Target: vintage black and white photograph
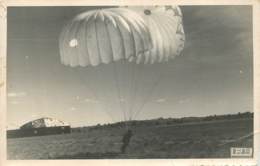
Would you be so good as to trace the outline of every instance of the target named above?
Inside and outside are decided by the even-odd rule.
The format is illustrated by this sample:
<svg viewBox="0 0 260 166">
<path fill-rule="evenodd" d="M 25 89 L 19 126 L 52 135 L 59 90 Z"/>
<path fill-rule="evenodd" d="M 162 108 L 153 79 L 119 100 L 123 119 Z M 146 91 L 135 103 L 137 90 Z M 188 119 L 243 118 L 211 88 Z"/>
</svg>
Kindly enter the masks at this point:
<svg viewBox="0 0 260 166">
<path fill-rule="evenodd" d="M 7 160 L 94 159 L 165 159 L 244 158 L 253 158 L 254 140 L 253 52 L 253 5 L 170 5 L 130 6 L 7 6 L 7 85 L 6 134 Z"/>
</svg>

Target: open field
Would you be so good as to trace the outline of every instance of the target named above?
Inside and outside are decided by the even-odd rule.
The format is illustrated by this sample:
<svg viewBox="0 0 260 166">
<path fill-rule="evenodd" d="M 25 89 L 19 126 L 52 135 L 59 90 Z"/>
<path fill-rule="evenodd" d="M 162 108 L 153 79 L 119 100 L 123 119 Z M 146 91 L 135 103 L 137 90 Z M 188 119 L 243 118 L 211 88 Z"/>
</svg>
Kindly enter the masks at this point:
<svg viewBox="0 0 260 166">
<path fill-rule="evenodd" d="M 76 159 L 99 158 L 230 158 L 230 147 L 253 147 L 253 141 L 252 133 L 253 129 L 253 118 L 242 118 L 244 119 L 220 120 L 205 122 L 186 123 L 178 125 L 137 126 L 133 128 L 134 136 L 132 137 L 130 145 L 125 154 L 120 154 L 120 149 L 122 136 L 125 131 L 124 129 L 116 127 L 107 129 L 95 129 L 82 133 L 75 133 L 60 135 L 53 135 L 47 136 L 7 139 L 7 151 L 8 159 Z"/>
</svg>

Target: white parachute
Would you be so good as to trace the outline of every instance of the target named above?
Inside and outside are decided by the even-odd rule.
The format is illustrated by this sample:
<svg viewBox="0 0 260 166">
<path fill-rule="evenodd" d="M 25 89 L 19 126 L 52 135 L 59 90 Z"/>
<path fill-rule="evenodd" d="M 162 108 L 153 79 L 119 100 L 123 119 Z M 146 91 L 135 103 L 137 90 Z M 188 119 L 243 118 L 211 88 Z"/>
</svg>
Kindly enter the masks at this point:
<svg viewBox="0 0 260 166">
<path fill-rule="evenodd" d="M 176 6 L 152 6 L 148 7 L 127 7 L 111 8 L 88 11 L 78 15 L 67 24 L 63 29 L 60 35 L 59 43 L 61 60 L 62 64 L 73 67 L 74 71 L 77 71 L 84 85 L 91 89 L 96 100 L 114 121 L 124 120 L 125 121 L 135 119 L 143 109 L 144 105 L 149 101 L 156 86 L 161 79 L 162 74 L 167 62 L 171 59 L 180 54 L 183 49 L 185 38 L 182 21 L 182 14 L 180 8 Z M 75 68 L 79 66 L 84 68 Z"/>
</svg>

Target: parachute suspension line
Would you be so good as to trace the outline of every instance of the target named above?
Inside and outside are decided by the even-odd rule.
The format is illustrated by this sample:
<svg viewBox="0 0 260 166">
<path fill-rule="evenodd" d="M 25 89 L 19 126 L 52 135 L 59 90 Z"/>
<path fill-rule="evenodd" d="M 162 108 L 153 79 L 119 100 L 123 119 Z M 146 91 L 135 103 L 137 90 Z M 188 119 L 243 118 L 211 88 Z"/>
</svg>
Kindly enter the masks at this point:
<svg viewBox="0 0 260 166">
<path fill-rule="evenodd" d="M 145 79 L 145 73 L 144 75 L 145 71 L 145 64 L 140 64 L 143 66 L 139 67 L 140 71 L 139 73 L 138 71 L 138 76 L 141 78 L 137 79 L 137 83 L 139 83 L 139 86 L 137 86 L 141 89 L 138 90 L 137 88 L 138 93 L 139 91 L 139 96 L 140 104 L 142 104 L 143 100 L 142 102 L 143 98 L 142 95 L 145 94 L 145 88 L 146 84 L 143 83 Z M 134 114 L 135 116 L 136 110 L 138 107 L 138 106 L 137 104 L 135 108 L 134 106 L 135 111 L 132 110 L 131 117 L 131 119 L 135 119 Z"/>
<path fill-rule="evenodd" d="M 121 101 L 121 93 L 119 85 L 118 75 L 116 65 L 117 62 L 113 62 L 114 76 L 115 84 L 116 82 L 115 86 L 117 90 L 117 96 L 119 103 L 120 108 L 123 113 L 124 121 L 126 121 L 126 114 L 124 110 L 123 109 Z M 127 123 L 125 123 L 126 127 L 127 128 L 128 128 Z"/>
<path fill-rule="evenodd" d="M 125 120 L 129 120 L 126 118 L 130 115 L 127 115 L 126 98 L 125 100 L 126 95 L 124 95 L 124 90 L 126 86 L 125 84 L 124 86 L 124 82 L 126 82 L 127 78 L 126 71 L 127 69 L 125 61 L 126 62 L 125 58 L 126 60 L 125 54 L 126 56 L 126 50 L 124 40 L 123 41 L 124 35 L 123 36 L 122 32 L 119 26 L 118 25 L 117 31 L 118 29 L 119 34 L 122 44 L 123 54 L 124 58 L 123 59 L 118 61 L 119 66 L 120 68 L 119 67 L 119 72 L 122 71 L 121 77 L 123 78 L 120 79 L 120 74 L 117 73 L 118 72 L 118 69 L 116 69 L 116 74 L 118 75 L 118 76 L 117 80 L 119 81 L 121 80 L 122 81 L 121 84 L 122 88 L 120 91 L 120 86 L 119 84 L 120 96 L 120 104 L 122 105 L 125 117 L 124 116 Z"/>
<path fill-rule="evenodd" d="M 122 112 L 123 117 L 120 118 L 120 121 L 127 121 L 127 114 L 125 105 L 124 101 L 124 99 L 125 101 L 123 92 L 124 88 L 123 82 L 124 78 L 124 73 L 120 73 L 124 71 L 123 70 L 124 66 L 122 66 L 121 61 L 121 60 L 114 62 L 113 63 L 113 67 L 114 73 L 113 71 L 115 84 L 115 89 L 117 93 L 117 101 L 118 99 L 117 105 L 120 110 L 121 114 Z M 127 127 L 126 125 L 125 123 L 125 127 Z"/>
<path fill-rule="evenodd" d="M 123 59 L 122 62 L 121 67 L 119 71 L 123 70 L 122 71 L 122 79 L 121 77 L 122 85 L 122 92 L 121 94 L 123 98 L 123 102 L 122 100 L 124 106 L 125 120 L 126 121 L 130 120 L 129 117 L 130 115 L 128 111 L 129 109 L 129 102 L 131 90 L 130 89 L 130 85 L 132 80 L 131 77 L 131 64 L 127 59 Z M 126 127 L 128 127 L 127 124 Z"/>
<path fill-rule="evenodd" d="M 127 90 L 126 97 L 127 97 L 126 102 L 127 106 L 126 107 L 126 113 L 127 111 L 130 116 L 132 115 L 129 112 L 131 105 L 131 95 L 133 91 L 132 92 L 133 86 L 132 88 L 133 84 L 133 75 L 134 77 L 133 71 L 134 73 L 132 62 L 130 62 L 126 60 L 127 70 L 126 77 L 129 79 L 126 79 L 127 84 L 126 87 L 126 92 Z M 129 120 L 131 120 L 130 117 Z"/>
<path fill-rule="evenodd" d="M 131 97 L 130 99 L 131 94 L 132 78 L 132 73 L 133 71 L 131 65 L 131 61 L 130 63 L 127 59 L 126 62 L 127 60 L 126 66 L 127 64 L 127 71 L 126 76 L 127 74 L 128 79 L 126 79 L 127 84 L 126 87 L 126 99 L 127 97 L 126 102 L 126 112 L 127 112 L 129 111 L 130 103 L 131 105 L 130 101 Z"/>
<path fill-rule="evenodd" d="M 151 92 L 149 93 L 148 94 L 146 98 L 145 96 L 145 100 L 139 109 L 137 109 L 137 111 L 135 113 L 134 118 L 136 118 L 142 111 L 145 105 L 149 102 L 151 97 L 152 97 L 154 92 L 156 88 L 159 84 L 162 79 L 163 75 L 163 72 L 159 72 L 159 76 L 152 86 L 150 90 L 147 92 Z"/>
<path fill-rule="evenodd" d="M 98 104 L 102 107 L 102 111 L 103 109 L 107 115 L 112 121 L 113 122 L 115 122 L 115 120 L 111 114 L 108 110 L 108 107 L 105 106 L 106 102 L 104 105 L 102 102 L 99 98 L 97 92 L 98 94 L 97 89 L 95 92 L 94 88 L 95 89 L 92 83 L 90 82 L 92 81 L 87 81 L 80 75 L 79 77 L 81 81 L 82 82 L 83 82 L 84 85 L 83 84 L 83 87 L 87 87 L 88 86 L 84 86 L 85 85 L 89 85 L 91 87 L 87 88 L 90 92 L 91 92 L 93 97 L 94 97 L 97 102 L 101 103 L 102 104 Z M 93 71 L 92 73 L 90 69 L 89 71 L 85 69 L 88 73 L 89 72 L 88 74 L 96 76 L 97 75 L 95 71 L 93 74 Z M 79 73 L 75 73 L 75 75 L 77 74 Z M 88 80 L 90 80 L 89 78 Z"/>
<path fill-rule="evenodd" d="M 126 120 L 130 120 L 128 119 L 127 118 L 130 115 L 128 114 L 127 116 L 127 109 L 128 109 L 127 105 L 126 101 L 127 103 L 127 89 L 130 89 L 126 87 L 128 87 L 128 84 L 129 80 L 128 82 L 129 77 L 128 77 L 129 75 L 127 74 L 129 70 L 128 69 L 128 64 L 125 59 L 123 59 L 122 66 L 123 69 L 121 70 L 123 71 L 122 76 L 122 88 L 123 86 L 122 91 L 123 103 L 125 115 L 126 115 Z"/>
<path fill-rule="evenodd" d="M 128 72 L 127 67 L 127 63 L 125 59 L 123 59 L 122 66 L 123 66 L 122 69 L 123 67 L 122 72 L 123 70 L 122 77 L 123 75 L 122 80 L 122 94 L 121 94 L 123 99 L 122 103 L 123 103 L 125 115 L 125 119 L 126 123 L 125 124 L 127 129 L 129 128 L 127 120 L 128 122 L 129 118 L 129 113 L 127 111 L 128 107 L 127 109 L 127 105 L 126 100 L 127 102 L 126 95 L 127 97 L 126 93 L 127 95 L 126 90 L 127 88 L 125 87 L 127 86 L 126 83 L 127 83 L 129 78 L 128 79 L 127 70 Z"/>
<path fill-rule="evenodd" d="M 135 80 L 134 82 L 135 78 L 135 71 L 136 73 L 135 66 L 135 62 L 130 62 L 129 65 L 131 69 L 131 75 L 130 73 L 131 77 L 130 76 L 131 80 L 130 85 L 129 100 L 129 106 L 128 111 L 130 115 L 130 111 L 133 105 L 133 96 L 134 90 L 133 92 L 134 88 L 134 86 Z"/>
<path fill-rule="evenodd" d="M 135 113 L 134 118 L 135 118 L 142 112 L 143 108 L 150 100 L 150 99 L 153 95 L 155 89 L 158 85 L 161 80 L 162 75 L 160 74 L 158 78 L 156 78 L 158 79 L 152 82 L 154 82 L 150 89 L 149 89 L 146 97 L 144 97 L 144 101 L 140 107 L 140 109 L 139 107 Z"/>
<path fill-rule="evenodd" d="M 97 101 L 101 102 L 101 107 L 102 105 L 103 109 L 111 119 L 113 122 L 117 122 L 116 121 L 113 117 L 113 116 L 110 111 L 111 111 L 111 107 L 107 102 L 103 101 L 102 101 L 101 97 L 98 98 L 101 99 Z M 103 82 L 100 76 L 102 75 L 101 72 L 102 74 L 101 70 L 100 72 L 102 66 L 98 66 L 100 67 L 100 69 L 96 68 L 95 67 L 96 74 L 95 74 L 97 77 L 98 83 L 104 83 L 104 80 Z M 105 99 L 108 99 L 107 94 L 108 93 L 104 92 L 101 94 L 104 95 L 102 94 L 106 95 Z M 103 91 L 106 89 L 102 89 Z M 101 93 L 97 94 L 100 95 L 100 94 Z M 99 86 L 100 88 L 100 85 Z M 97 91 L 98 93 L 98 90 Z"/>
<path fill-rule="evenodd" d="M 134 63 L 135 68 L 136 68 L 134 73 L 133 84 L 134 82 L 133 86 L 133 90 L 132 88 L 133 93 L 131 99 L 132 97 L 132 102 L 129 112 L 130 110 L 130 120 L 134 119 L 133 118 L 133 115 L 135 107 L 138 104 L 135 102 L 139 102 L 137 101 L 136 101 L 138 97 L 137 94 L 137 92 L 141 92 L 143 90 L 141 89 L 138 90 L 138 87 L 140 86 L 137 86 L 143 82 L 139 80 L 142 79 L 142 75 L 143 71 L 142 68 L 143 64 L 139 64 Z M 141 76 L 141 78 L 138 77 Z M 139 66 L 141 65 L 141 67 Z"/>
<path fill-rule="evenodd" d="M 130 113 L 130 119 L 132 115 L 132 111 L 134 107 L 136 99 L 136 89 L 137 85 L 136 85 L 138 80 L 137 76 L 139 75 L 135 73 L 139 73 L 138 72 L 138 70 L 136 62 L 134 64 L 135 71 L 134 69 L 135 72 L 134 71 L 133 84 L 133 91 L 132 89 L 133 93 L 132 95 L 131 99 L 132 97 L 132 102 L 130 106 L 129 115 Z"/>
<path fill-rule="evenodd" d="M 133 93 L 132 100 L 132 104 L 131 104 L 129 112 L 130 116 L 130 120 L 132 120 L 133 112 L 134 108 L 135 110 L 136 102 L 139 102 L 135 100 L 138 98 L 137 97 L 138 85 L 139 82 L 140 84 L 139 80 L 140 80 L 138 76 L 141 75 L 141 76 L 143 75 L 139 74 L 139 72 L 142 73 L 143 64 L 138 64 L 134 63 L 134 65 L 135 67 L 133 68 L 136 68 L 134 73 L 134 77 L 133 81 L 134 79 Z"/>
<path fill-rule="evenodd" d="M 135 118 L 138 117 L 138 116 L 142 111 L 144 107 L 150 100 L 150 99 L 153 95 L 155 89 L 158 85 L 160 81 L 159 78 L 152 86 L 151 90 L 148 92 L 150 92 L 148 96 L 147 94 L 147 98 L 146 96 L 145 99 L 143 103 L 140 108 L 138 108 L 136 112 L 135 112 L 133 117 Z"/>
</svg>

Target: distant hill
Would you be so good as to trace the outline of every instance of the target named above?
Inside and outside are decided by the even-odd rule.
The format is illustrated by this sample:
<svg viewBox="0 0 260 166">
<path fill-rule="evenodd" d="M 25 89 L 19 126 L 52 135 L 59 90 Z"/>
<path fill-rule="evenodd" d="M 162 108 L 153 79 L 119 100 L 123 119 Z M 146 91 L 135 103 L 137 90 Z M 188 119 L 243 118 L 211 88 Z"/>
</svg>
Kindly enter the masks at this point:
<svg viewBox="0 0 260 166">
<path fill-rule="evenodd" d="M 193 117 L 173 118 L 159 118 L 147 120 L 134 120 L 130 121 L 113 123 L 109 124 L 98 124 L 94 126 L 86 126 L 82 127 L 72 128 L 72 132 L 84 132 L 89 130 L 104 129 L 123 127 L 127 124 L 127 126 L 134 127 L 148 126 L 175 125 L 179 125 L 191 123 L 202 123 L 214 121 L 232 120 L 241 119 L 252 119 L 254 115 L 253 116 L 253 112 L 246 112 L 240 113 L 240 112 L 236 114 L 214 115 L 202 117 Z"/>
</svg>

